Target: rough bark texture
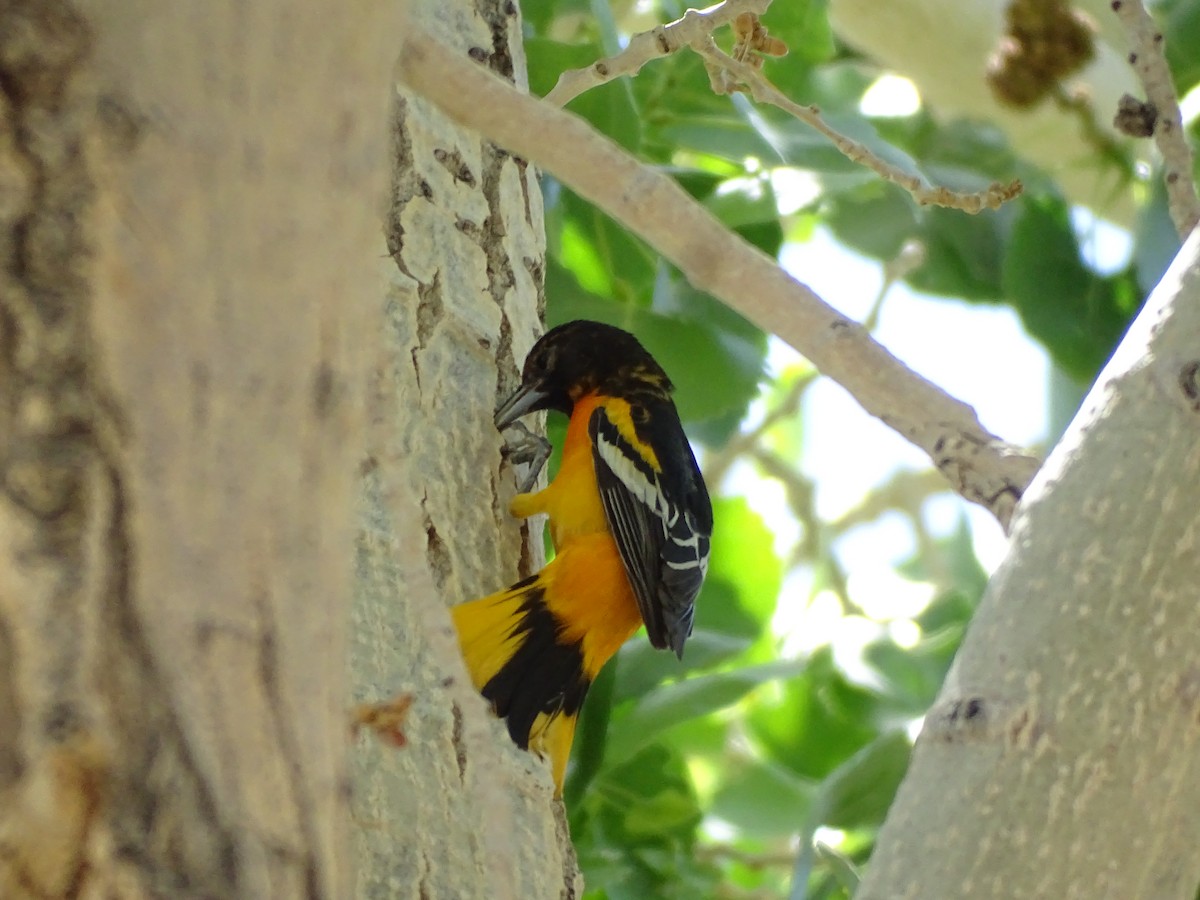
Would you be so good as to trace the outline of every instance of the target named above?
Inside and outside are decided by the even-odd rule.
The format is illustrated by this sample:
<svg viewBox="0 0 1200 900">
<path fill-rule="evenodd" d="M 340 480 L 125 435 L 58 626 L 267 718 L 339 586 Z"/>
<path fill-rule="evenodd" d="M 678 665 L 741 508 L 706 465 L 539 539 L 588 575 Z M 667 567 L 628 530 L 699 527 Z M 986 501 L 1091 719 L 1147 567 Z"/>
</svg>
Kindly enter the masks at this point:
<svg viewBox="0 0 1200 900">
<path fill-rule="evenodd" d="M 916 747 L 912 765 L 883 830 L 859 898 L 1153 898 L 1193 900 L 1200 878 L 1200 667 L 1194 650 L 1200 641 L 1200 442 L 1200 233 L 1195 231 L 1084 402 L 1083 407 L 1018 508 L 1009 556 L 995 575 Z"/>
<path fill-rule="evenodd" d="M 492 419 L 497 400 L 516 386 L 518 367 L 539 331 L 544 244 L 541 196 L 532 168 L 448 121 L 422 100 L 399 91 L 392 110 L 394 176 L 386 223 L 388 289 L 384 306 L 384 352 L 373 410 L 352 655 L 354 696 L 369 703 L 407 692 L 415 699 L 406 723 L 407 746 L 399 751 L 364 738 L 356 755 L 355 800 L 360 898 L 552 898 L 575 896 L 581 883 L 545 765 L 516 748 L 467 680 L 445 607 L 507 586 L 541 566 L 540 527 L 531 532 L 506 512 L 515 484 Z M 458 52 L 524 84 L 525 70 L 517 6 L 505 0 L 414 3 L 416 14 Z"/>
<path fill-rule="evenodd" d="M 0 7 L 0 742 L 0 897 L 112 897 L 347 897 L 344 645 L 352 562 L 355 467 L 361 453 L 369 300 L 378 295 L 376 198 L 382 189 L 387 75 L 395 33 L 384 0 L 178 4 L 11 0 Z"/>
</svg>

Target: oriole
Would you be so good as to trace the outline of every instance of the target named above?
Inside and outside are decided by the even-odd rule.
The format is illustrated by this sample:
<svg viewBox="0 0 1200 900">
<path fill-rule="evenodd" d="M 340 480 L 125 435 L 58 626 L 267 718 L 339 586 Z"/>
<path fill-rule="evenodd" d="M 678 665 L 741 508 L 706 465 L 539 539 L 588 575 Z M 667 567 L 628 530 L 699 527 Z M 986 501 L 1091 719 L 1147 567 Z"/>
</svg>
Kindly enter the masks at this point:
<svg viewBox="0 0 1200 900">
<path fill-rule="evenodd" d="M 600 323 L 577 320 L 551 330 L 536 343 L 524 364 L 521 387 L 496 411 L 496 426 L 502 430 L 534 410 L 558 411 L 570 416 L 559 471 L 547 489 L 515 496 L 510 511 L 519 518 L 547 512 L 556 555 L 540 572 L 502 592 L 453 607 L 452 614 L 471 677 L 519 746 L 550 757 L 557 794 L 561 792 L 578 713 L 589 688 L 607 661 L 643 622 L 653 647 L 671 649 L 680 657 L 692 628 L 695 600 L 705 576 L 713 521 L 709 496 L 671 398 L 672 384 L 663 369 L 630 333 Z"/>
</svg>

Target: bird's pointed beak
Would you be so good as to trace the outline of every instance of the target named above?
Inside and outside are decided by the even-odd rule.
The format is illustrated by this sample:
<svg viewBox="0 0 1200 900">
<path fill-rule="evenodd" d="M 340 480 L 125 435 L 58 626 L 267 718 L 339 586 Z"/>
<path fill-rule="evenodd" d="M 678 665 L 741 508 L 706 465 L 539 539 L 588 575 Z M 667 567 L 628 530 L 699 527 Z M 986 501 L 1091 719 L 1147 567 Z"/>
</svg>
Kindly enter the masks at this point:
<svg viewBox="0 0 1200 900">
<path fill-rule="evenodd" d="M 547 392 L 535 386 L 522 385 L 516 392 L 500 405 L 495 414 L 495 425 L 499 430 L 503 430 L 527 413 L 540 409 L 540 404 L 549 396 Z"/>
</svg>

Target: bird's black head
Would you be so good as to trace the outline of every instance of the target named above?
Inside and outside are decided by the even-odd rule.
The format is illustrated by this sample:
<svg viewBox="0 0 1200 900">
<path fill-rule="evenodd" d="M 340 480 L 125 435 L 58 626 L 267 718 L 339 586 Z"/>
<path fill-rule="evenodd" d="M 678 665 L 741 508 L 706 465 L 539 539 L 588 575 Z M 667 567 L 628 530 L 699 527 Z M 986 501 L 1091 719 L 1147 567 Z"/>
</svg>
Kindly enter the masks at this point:
<svg viewBox="0 0 1200 900">
<path fill-rule="evenodd" d="M 497 410 L 496 425 L 502 429 L 521 416 L 537 410 L 555 410 L 569 414 L 578 399 L 598 389 L 615 397 L 650 385 L 670 392 L 672 386 L 665 372 L 632 334 L 615 327 L 588 320 L 576 320 L 557 327 L 546 333 L 532 348 L 524 364 L 521 388 Z"/>
</svg>

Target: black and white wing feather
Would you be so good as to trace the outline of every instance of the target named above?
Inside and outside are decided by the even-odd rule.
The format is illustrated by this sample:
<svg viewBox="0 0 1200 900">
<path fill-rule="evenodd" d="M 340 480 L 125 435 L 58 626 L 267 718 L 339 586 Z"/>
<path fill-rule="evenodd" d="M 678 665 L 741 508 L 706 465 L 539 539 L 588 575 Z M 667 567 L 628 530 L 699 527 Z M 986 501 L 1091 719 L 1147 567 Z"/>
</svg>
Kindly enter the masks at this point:
<svg viewBox="0 0 1200 900">
<path fill-rule="evenodd" d="M 712 512 L 708 493 L 672 402 L 665 397 L 650 409 L 635 409 L 635 439 L 626 439 L 603 405 L 594 410 L 589 423 L 598 486 L 606 517 L 634 592 L 653 647 L 670 648 L 680 657 L 693 623 L 694 605 L 706 572 L 712 526 Z"/>
</svg>

